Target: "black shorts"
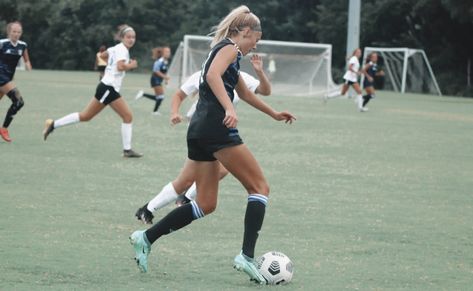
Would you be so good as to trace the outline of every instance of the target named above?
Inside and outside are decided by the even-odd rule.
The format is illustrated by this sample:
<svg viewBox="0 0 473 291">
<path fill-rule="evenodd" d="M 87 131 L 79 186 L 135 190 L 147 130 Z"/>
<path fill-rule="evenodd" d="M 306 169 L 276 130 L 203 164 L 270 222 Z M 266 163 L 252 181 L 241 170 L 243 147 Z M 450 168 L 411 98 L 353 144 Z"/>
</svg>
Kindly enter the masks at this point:
<svg viewBox="0 0 473 291">
<path fill-rule="evenodd" d="M 239 135 L 232 135 L 234 136 L 229 136 L 222 140 L 223 139 L 216 140 L 200 138 L 196 139 L 187 139 L 188 153 L 188 159 L 196 161 L 215 161 L 216 159 L 213 154 L 218 151 L 224 148 L 235 146 L 243 144 L 243 142 Z"/>
<path fill-rule="evenodd" d="M 104 83 L 100 82 L 96 88 L 95 97 L 99 102 L 105 105 L 107 105 L 121 97 L 121 95 L 111 86 L 105 85 Z"/>
<path fill-rule="evenodd" d="M 356 82 L 350 81 L 345 79 L 344 85 L 345 84 L 349 85 L 349 86 L 354 84 L 358 82 Z"/>
<path fill-rule="evenodd" d="M 8 83 L 12 81 L 13 77 L 8 74 L 4 74 L 0 73 L 0 87 L 1 87 Z"/>
<path fill-rule="evenodd" d="M 371 82 L 366 79 L 364 79 L 363 84 L 363 88 L 372 87 L 374 87 L 374 82 Z"/>
<path fill-rule="evenodd" d="M 153 88 L 157 86 L 162 86 L 162 81 L 164 81 L 160 78 L 152 77 L 150 80 L 150 86 Z"/>
<path fill-rule="evenodd" d="M 104 72 L 106 67 L 107 66 L 97 66 L 97 70 L 100 72 Z"/>
</svg>

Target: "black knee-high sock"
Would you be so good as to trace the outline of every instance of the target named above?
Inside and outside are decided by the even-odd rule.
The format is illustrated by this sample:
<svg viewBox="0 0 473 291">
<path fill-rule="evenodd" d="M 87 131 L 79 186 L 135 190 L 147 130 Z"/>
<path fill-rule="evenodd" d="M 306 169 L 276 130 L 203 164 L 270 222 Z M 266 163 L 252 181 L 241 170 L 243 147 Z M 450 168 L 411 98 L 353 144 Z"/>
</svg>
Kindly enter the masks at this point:
<svg viewBox="0 0 473 291">
<path fill-rule="evenodd" d="M 264 220 L 267 197 L 262 195 L 249 195 L 248 202 L 245 216 L 244 225 L 245 226 L 242 250 L 243 254 L 250 258 L 254 258 L 254 253 L 259 231 L 260 231 Z M 260 196 L 256 198 L 261 199 L 262 200 L 251 199 L 254 196 Z"/>
<path fill-rule="evenodd" d="M 372 98 L 373 97 L 369 94 L 367 94 L 363 96 L 363 107 L 365 107 Z"/>
<path fill-rule="evenodd" d="M 147 98 L 152 100 L 156 100 L 155 95 L 146 93 L 144 93 L 143 96 Z"/>
<path fill-rule="evenodd" d="M 12 103 L 6 114 L 3 125 L 4 128 L 8 128 L 17 112 L 24 106 L 24 102 L 22 98 L 19 94 L 17 89 L 15 88 L 7 93 L 7 96 L 11 99 Z"/>
<path fill-rule="evenodd" d="M 155 106 L 153 111 L 155 112 L 158 111 L 159 108 L 161 104 L 163 99 L 155 99 L 156 101 Z"/>
<path fill-rule="evenodd" d="M 170 233 L 186 226 L 194 220 L 204 216 L 203 212 L 200 211 L 196 218 L 196 214 L 194 213 L 196 205 L 196 203 L 190 203 L 176 208 L 163 218 L 157 223 L 145 232 L 146 236 L 151 245 L 162 235 L 166 235 Z"/>
</svg>

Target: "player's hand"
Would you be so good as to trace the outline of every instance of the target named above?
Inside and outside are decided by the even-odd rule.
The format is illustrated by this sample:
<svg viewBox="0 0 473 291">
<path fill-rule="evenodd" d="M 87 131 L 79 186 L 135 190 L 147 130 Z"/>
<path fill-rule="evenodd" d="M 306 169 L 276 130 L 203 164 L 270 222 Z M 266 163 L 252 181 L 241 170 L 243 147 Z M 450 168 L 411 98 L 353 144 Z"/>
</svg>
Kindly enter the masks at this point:
<svg viewBox="0 0 473 291">
<path fill-rule="evenodd" d="M 179 113 L 172 113 L 170 119 L 171 125 L 175 125 L 181 122 L 182 122 L 183 118 Z"/>
<path fill-rule="evenodd" d="M 280 121 L 285 120 L 285 123 L 293 124 L 291 123 L 296 120 L 295 116 L 294 116 L 290 113 L 286 111 L 282 111 L 284 112 L 277 112 L 273 118 L 276 120 Z"/>
<path fill-rule="evenodd" d="M 229 109 L 231 110 L 226 110 L 225 118 L 223 120 L 223 124 L 228 128 L 237 128 L 238 118 L 234 109 Z"/>
<path fill-rule="evenodd" d="M 371 76 L 367 76 L 367 78 L 369 82 L 373 82 L 373 78 Z"/>
<path fill-rule="evenodd" d="M 132 59 L 131 61 L 130 59 L 129 66 L 132 70 L 133 69 L 138 67 L 138 63 L 136 59 Z"/>
<path fill-rule="evenodd" d="M 262 57 L 256 54 L 253 54 L 251 57 L 250 61 L 253 66 L 254 70 L 257 71 L 262 71 L 263 69 L 263 64 Z"/>
</svg>

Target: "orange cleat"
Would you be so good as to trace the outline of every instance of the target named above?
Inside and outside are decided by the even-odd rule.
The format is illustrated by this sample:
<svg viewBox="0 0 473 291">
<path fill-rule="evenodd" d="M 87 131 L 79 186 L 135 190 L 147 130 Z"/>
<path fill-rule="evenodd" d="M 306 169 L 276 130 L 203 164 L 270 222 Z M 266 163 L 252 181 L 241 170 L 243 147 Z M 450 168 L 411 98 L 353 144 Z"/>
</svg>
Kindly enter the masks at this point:
<svg viewBox="0 0 473 291">
<path fill-rule="evenodd" d="M 2 127 L 1 129 L 0 127 L 0 135 L 6 142 L 10 142 L 13 140 L 9 137 L 9 133 L 7 128 Z"/>
</svg>

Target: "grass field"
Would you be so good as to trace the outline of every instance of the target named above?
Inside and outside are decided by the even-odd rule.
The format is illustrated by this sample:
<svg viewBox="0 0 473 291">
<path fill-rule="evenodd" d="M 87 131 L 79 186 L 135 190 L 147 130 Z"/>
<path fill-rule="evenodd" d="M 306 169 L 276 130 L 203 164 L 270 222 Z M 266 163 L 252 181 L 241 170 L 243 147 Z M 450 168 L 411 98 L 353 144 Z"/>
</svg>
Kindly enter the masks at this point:
<svg viewBox="0 0 473 291">
<path fill-rule="evenodd" d="M 274 108 L 291 110 L 299 119 L 291 126 L 275 122 L 244 104 L 239 105 L 239 128 L 242 136 L 261 164 L 271 186 L 271 198 L 257 248 L 257 255 L 272 250 L 283 251 L 293 260 L 295 267 L 293 282 L 283 287 L 257 286 L 232 268 L 233 257 L 240 251 L 246 196 L 236 179 L 228 177 L 221 183 L 219 206 L 216 212 L 180 231 L 164 237 L 153 246 L 148 274 L 140 274 L 133 260 L 133 251 L 127 239 L 134 230 L 144 228 L 133 216 L 136 210 L 176 176 L 186 156 L 185 125 L 169 127 L 169 97 L 163 102 L 163 116 L 151 116 L 153 104 L 147 100 L 133 101 L 136 90 L 148 87 L 148 75 L 130 74 L 126 77 L 122 91 L 134 113 L 133 147 L 146 155 L 142 159 L 128 160 L 121 157 L 120 119 L 109 107 L 91 122 L 58 129 L 44 143 L 41 134 L 44 120 L 81 110 L 93 95 L 98 79 L 96 72 L 18 72 L 16 82 L 27 103 L 9 128 L 13 143 L 0 142 L 0 214 L 0 290 L 352 290 L 473 290 L 473 99 L 467 99 L 380 92 L 367 113 L 358 113 L 352 100 L 343 99 L 331 100 L 325 105 L 317 98 L 264 97 Z M 0 103 L 1 120 L 11 102 L 4 97 Z M 170 211 L 170 207 L 156 214 L 158 219 Z"/>
</svg>

